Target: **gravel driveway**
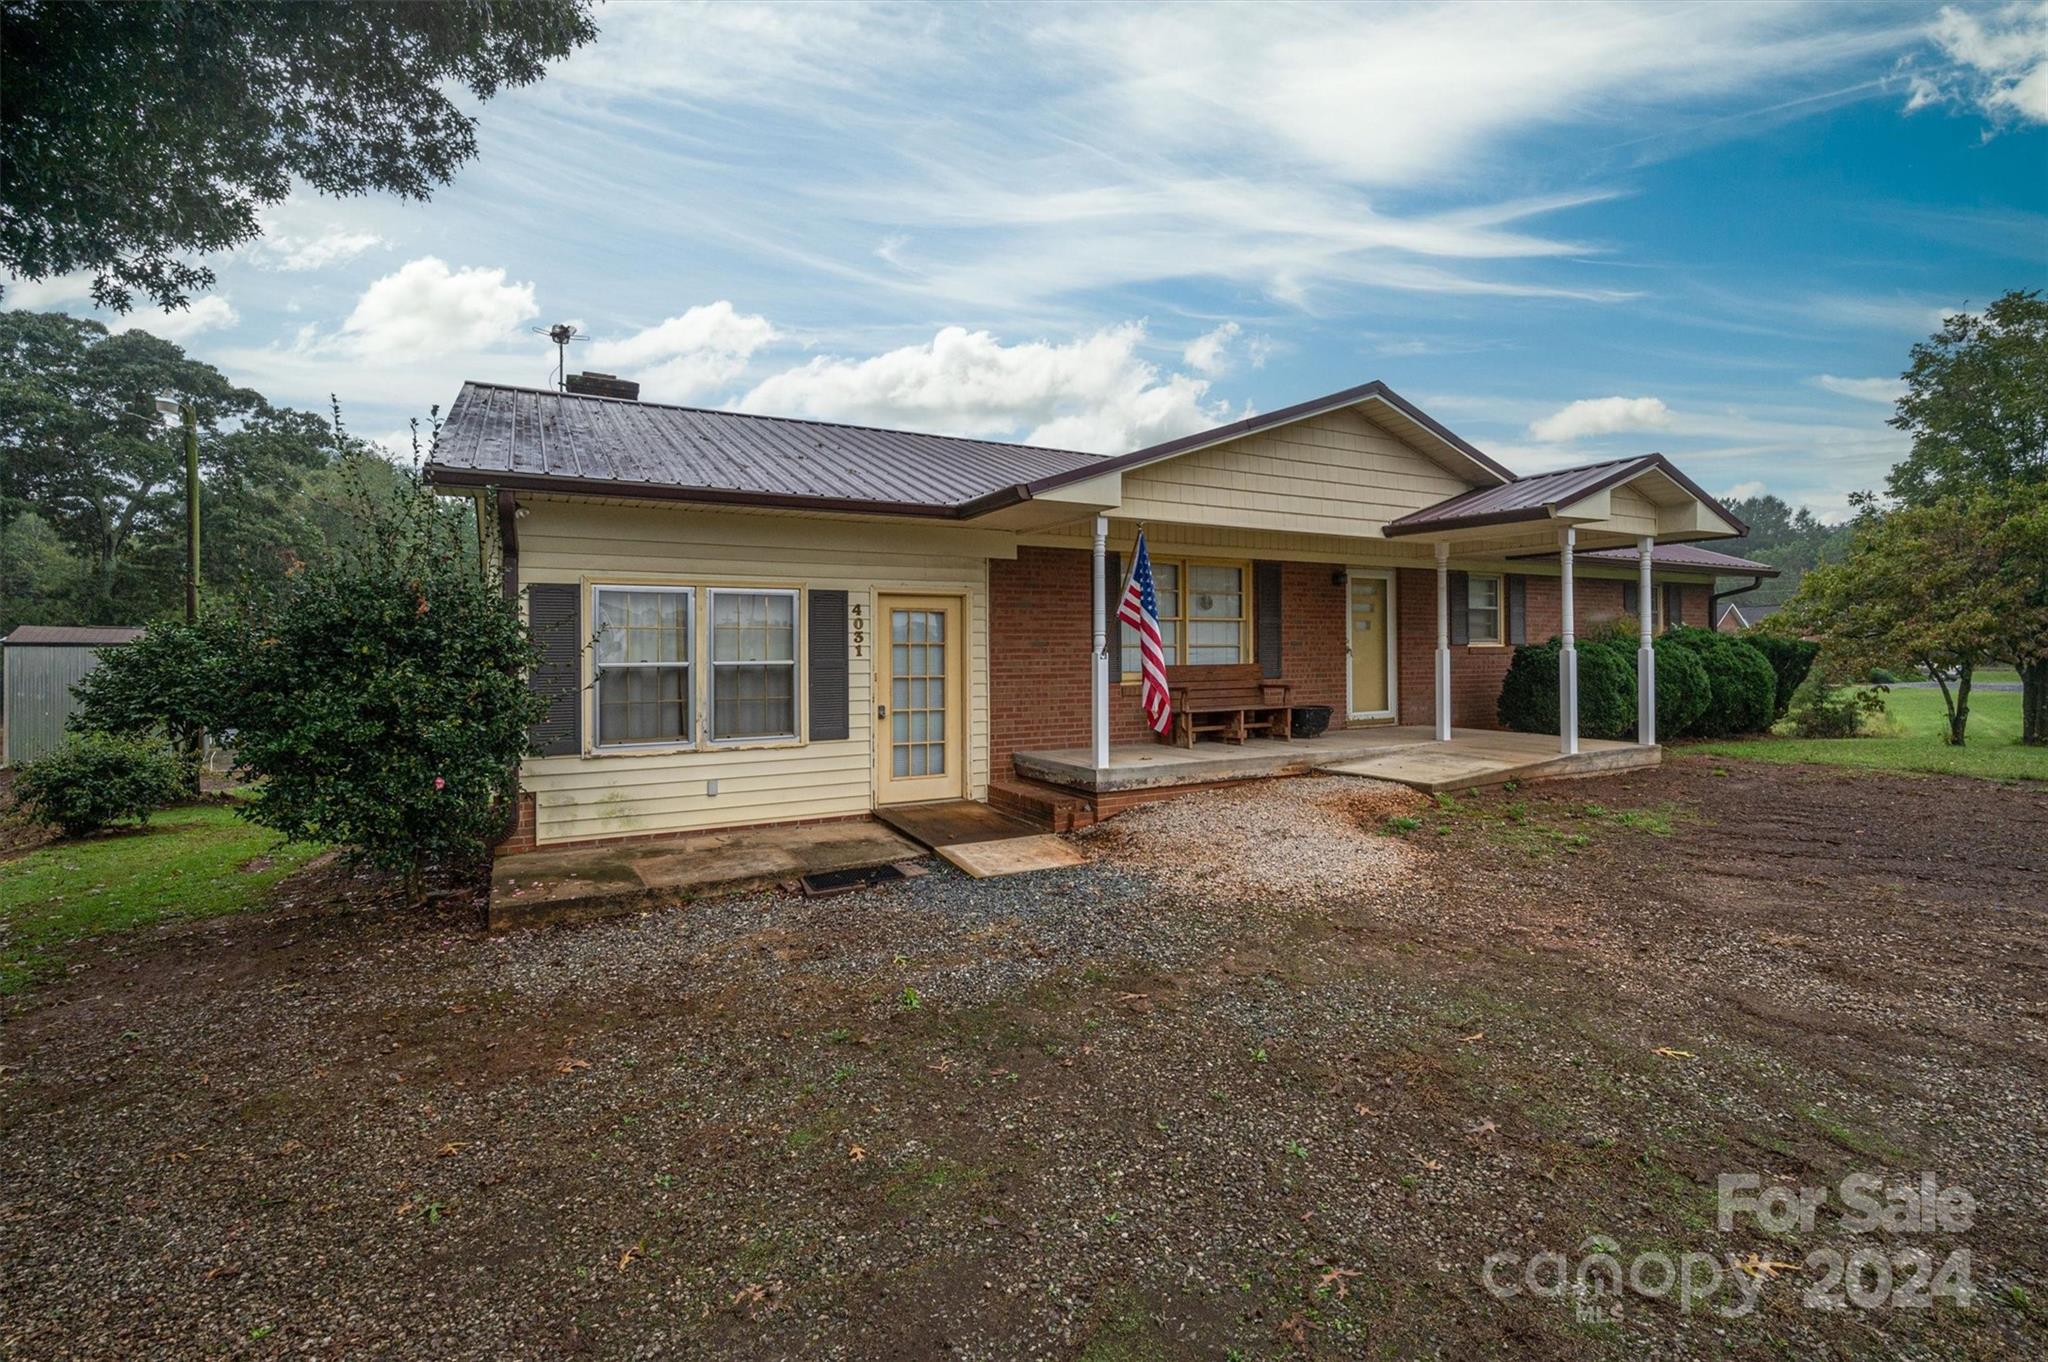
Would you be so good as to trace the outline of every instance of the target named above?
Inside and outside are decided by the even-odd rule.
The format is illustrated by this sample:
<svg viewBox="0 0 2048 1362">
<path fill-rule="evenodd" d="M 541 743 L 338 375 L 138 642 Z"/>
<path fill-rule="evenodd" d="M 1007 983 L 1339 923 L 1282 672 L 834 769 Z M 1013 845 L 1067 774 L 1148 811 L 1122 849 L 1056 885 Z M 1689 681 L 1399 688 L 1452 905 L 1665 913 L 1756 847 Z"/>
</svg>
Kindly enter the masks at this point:
<svg viewBox="0 0 2048 1362">
<path fill-rule="evenodd" d="M 0 1356 L 30 1358 L 380 1356 L 412 1358 L 1418 1356 L 2040 1356 L 2048 1336 L 2048 986 L 2048 791 L 1692 759 L 1652 771 L 1432 802 L 1393 787 L 1334 777 L 1266 783 L 1136 809 L 1080 837 L 1088 866 L 980 882 L 945 869 L 830 901 L 758 894 L 578 928 L 486 939 L 461 906 L 409 917 L 335 867 L 287 881 L 277 910 L 113 941 L 67 980 L 17 1001 L 0 1028 Z M 1573 1251 L 1597 1232 L 1626 1252 L 1693 1249 L 1781 1262 L 1849 1242 L 1836 1222 L 1781 1236 L 1714 1228 L 1717 1173 L 1776 1172 L 1809 1183 L 1928 1169 L 1976 1194 L 1975 1225 L 1915 1242 L 1971 1252 L 1974 1308 L 1805 1310 L 1796 1272 L 1761 1283 L 1760 1307 L 1738 1320 L 1631 1296 L 1619 1318 L 1582 1318 L 1568 1302 L 1484 1290 L 1487 1254 Z"/>
</svg>

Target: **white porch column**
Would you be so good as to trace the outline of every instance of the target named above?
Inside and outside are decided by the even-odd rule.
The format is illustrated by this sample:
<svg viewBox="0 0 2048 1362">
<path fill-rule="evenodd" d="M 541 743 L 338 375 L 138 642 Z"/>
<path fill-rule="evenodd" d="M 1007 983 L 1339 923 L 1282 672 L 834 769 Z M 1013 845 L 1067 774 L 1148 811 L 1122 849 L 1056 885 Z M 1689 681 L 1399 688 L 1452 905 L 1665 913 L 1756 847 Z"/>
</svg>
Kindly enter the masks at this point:
<svg viewBox="0 0 2048 1362">
<path fill-rule="evenodd" d="M 1451 738 L 1451 723 L 1448 562 L 1450 545 L 1446 542 L 1437 542 L 1435 546 L 1437 597 L 1437 644 L 1435 656 L 1435 740 L 1447 743 Z"/>
<path fill-rule="evenodd" d="M 1105 771 L 1110 764 L 1108 611 L 1106 601 L 1106 549 L 1108 522 L 1106 516 L 1097 516 L 1094 523 L 1093 540 L 1093 640 L 1091 658 L 1091 721 L 1093 765 L 1097 771 Z"/>
<path fill-rule="evenodd" d="M 1574 563 L 1575 529 L 1568 527 L 1559 531 L 1561 563 L 1561 651 L 1559 660 L 1560 676 L 1560 750 L 1563 755 L 1574 755 L 1579 750 L 1577 702 L 1578 696 L 1578 672 L 1574 633 Z"/>
<path fill-rule="evenodd" d="M 1640 621 L 1638 664 L 1639 687 L 1638 702 L 1638 740 L 1641 745 L 1656 746 L 1656 697 L 1653 628 L 1654 606 L 1652 594 L 1652 567 L 1654 538 L 1645 536 L 1639 538 L 1639 587 L 1638 598 Z"/>
</svg>

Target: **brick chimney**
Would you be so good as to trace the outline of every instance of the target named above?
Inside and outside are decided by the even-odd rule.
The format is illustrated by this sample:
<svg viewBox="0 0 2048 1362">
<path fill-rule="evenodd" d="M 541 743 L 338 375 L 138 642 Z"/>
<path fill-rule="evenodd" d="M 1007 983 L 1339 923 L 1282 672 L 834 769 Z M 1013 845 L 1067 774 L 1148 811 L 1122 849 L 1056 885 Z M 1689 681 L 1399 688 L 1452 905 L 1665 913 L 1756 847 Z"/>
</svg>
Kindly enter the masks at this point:
<svg viewBox="0 0 2048 1362">
<path fill-rule="evenodd" d="M 569 393 L 638 401 L 640 386 L 637 381 L 623 380 L 612 374 L 593 371 L 587 371 L 567 376 L 565 380 L 565 390 Z"/>
</svg>

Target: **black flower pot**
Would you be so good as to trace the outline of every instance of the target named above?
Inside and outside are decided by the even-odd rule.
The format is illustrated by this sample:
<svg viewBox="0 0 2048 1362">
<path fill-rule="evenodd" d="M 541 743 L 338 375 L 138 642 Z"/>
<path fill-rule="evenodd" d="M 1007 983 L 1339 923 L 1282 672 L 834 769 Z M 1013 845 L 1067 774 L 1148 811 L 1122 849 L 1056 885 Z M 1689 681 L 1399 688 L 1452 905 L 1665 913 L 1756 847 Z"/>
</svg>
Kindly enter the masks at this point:
<svg viewBox="0 0 2048 1362">
<path fill-rule="evenodd" d="M 1313 738 L 1321 736 L 1328 728 L 1333 708 L 1326 705 L 1295 706 L 1292 712 L 1291 733 L 1294 738 Z"/>
</svg>

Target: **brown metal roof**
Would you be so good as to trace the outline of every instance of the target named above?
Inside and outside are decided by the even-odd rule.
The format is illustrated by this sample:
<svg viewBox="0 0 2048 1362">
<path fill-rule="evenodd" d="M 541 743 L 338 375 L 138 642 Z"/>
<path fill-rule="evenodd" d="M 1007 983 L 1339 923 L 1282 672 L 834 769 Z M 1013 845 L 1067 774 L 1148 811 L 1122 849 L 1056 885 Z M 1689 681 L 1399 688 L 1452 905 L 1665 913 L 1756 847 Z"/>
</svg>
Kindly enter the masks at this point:
<svg viewBox="0 0 2048 1362">
<path fill-rule="evenodd" d="M 1465 493 L 1396 519 L 1384 527 L 1383 534 L 1394 537 L 1549 518 L 1554 508 L 1584 499 L 1650 471 L 1662 472 L 1744 534 L 1748 527 L 1683 474 L 1663 454 L 1654 453 L 1535 475 L 1497 486 Z"/>
<path fill-rule="evenodd" d="M 1093 473 L 1108 463 L 1099 456 L 1016 444 L 703 409 L 474 382 L 465 384 L 440 432 L 428 466 L 433 481 L 447 485 L 483 485 L 629 496 L 665 496 L 730 503 L 960 516 L 991 497 L 1024 500 L 1023 485 L 1070 471 Z"/>
<path fill-rule="evenodd" d="M 1651 566 L 1712 571 L 1732 575 L 1777 577 L 1781 570 L 1771 565 L 1687 544 L 1672 543 L 1653 545 Z M 1577 558 L 1634 563 L 1638 561 L 1638 552 L 1633 546 L 1578 552 Z"/>
<path fill-rule="evenodd" d="M 126 644 L 133 641 L 145 632 L 143 628 L 119 626 L 64 626 L 20 625 L 0 642 L 8 646 L 100 646 Z"/>
</svg>

